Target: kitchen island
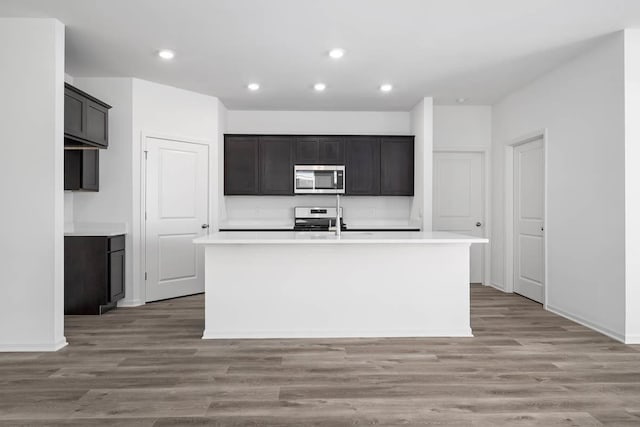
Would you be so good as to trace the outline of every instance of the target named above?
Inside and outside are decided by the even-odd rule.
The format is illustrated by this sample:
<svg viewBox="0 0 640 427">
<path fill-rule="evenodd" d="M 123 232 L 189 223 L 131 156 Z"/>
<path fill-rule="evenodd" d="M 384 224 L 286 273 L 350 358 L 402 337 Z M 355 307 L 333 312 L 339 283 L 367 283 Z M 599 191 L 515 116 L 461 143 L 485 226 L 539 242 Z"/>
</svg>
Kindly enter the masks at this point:
<svg viewBox="0 0 640 427">
<path fill-rule="evenodd" d="M 405 337 L 458 337 L 473 336 L 470 325 L 469 252 L 471 244 L 487 243 L 487 239 L 442 232 L 343 232 L 340 237 L 328 232 L 219 232 L 195 239 L 194 243 L 205 246 L 205 339 L 254 338 Z"/>
</svg>

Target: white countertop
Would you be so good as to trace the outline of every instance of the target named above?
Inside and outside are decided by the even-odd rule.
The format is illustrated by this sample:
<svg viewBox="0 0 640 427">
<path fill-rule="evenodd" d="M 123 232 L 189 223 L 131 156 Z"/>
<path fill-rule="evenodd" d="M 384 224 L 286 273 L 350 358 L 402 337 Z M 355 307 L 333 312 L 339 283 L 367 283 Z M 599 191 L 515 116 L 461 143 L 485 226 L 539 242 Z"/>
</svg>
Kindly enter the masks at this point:
<svg viewBox="0 0 640 427">
<path fill-rule="evenodd" d="M 218 232 L 194 239 L 194 243 L 199 245 L 276 244 L 396 244 L 400 243 L 421 244 L 479 243 L 487 243 L 489 239 L 445 232 L 343 232 L 339 238 L 332 232 L 303 232 L 283 231 L 281 232 Z"/>
<path fill-rule="evenodd" d="M 293 230 L 293 224 L 289 224 L 285 225 L 281 224 L 271 224 L 267 223 L 263 224 L 255 224 L 222 224 L 218 227 L 221 229 L 234 230 L 276 230 L 289 231 Z"/>
<path fill-rule="evenodd" d="M 73 231 L 65 232 L 63 236 L 69 236 L 102 237 L 108 237 L 122 235 L 127 233 L 120 231 L 111 231 L 97 230 L 93 231 L 87 230 L 82 231 Z"/>
<path fill-rule="evenodd" d="M 228 230 L 256 231 L 265 230 L 273 230 L 292 231 L 294 226 L 293 222 L 285 224 L 281 223 L 271 223 L 267 222 L 259 223 L 252 222 L 250 223 L 224 223 L 219 226 L 219 229 Z M 420 225 L 417 224 L 380 222 L 371 223 L 353 222 L 346 221 L 347 231 L 352 230 L 395 230 L 420 229 Z"/>
<path fill-rule="evenodd" d="M 107 237 L 127 234 L 127 228 L 125 224 L 117 223 L 74 223 L 65 225 L 64 236 L 96 236 Z"/>
</svg>

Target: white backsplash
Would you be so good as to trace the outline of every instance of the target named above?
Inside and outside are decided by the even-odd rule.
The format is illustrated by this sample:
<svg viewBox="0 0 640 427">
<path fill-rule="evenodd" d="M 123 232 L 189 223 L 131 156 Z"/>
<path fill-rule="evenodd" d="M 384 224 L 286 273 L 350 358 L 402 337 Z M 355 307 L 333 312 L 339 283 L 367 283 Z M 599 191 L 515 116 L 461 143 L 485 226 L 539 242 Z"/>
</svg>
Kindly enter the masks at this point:
<svg viewBox="0 0 640 427">
<path fill-rule="evenodd" d="M 65 232 L 69 231 L 73 229 L 74 217 L 74 194 L 69 191 L 64 191 L 64 230 Z"/>
<path fill-rule="evenodd" d="M 306 196 L 226 196 L 224 204 L 225 210 L 221 223 L 227 226 L 231 225 L 240 226 L 244 225 L 287 226 L 292 226 L 294 218 L 293 208 L 297 206 L 335 206 L 336 201 L 335 196 L 317 195 L 310 195 Z M 413 197 L 371 197 L 343 196 L 340 201 L 344 211 L 344 221 L 348 226 L 363 225 L 409 225 Z"/>
</svg>

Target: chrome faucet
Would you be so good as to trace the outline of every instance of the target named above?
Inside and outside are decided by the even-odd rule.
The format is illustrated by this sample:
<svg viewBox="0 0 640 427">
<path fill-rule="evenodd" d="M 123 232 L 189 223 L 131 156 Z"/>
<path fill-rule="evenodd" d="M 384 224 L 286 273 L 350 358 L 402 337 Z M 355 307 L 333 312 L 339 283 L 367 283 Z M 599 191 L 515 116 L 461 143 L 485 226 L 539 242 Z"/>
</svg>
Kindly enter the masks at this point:
<svg viewBox="0 0 640 427">
<path fill-rule="evenodd" d="M 341 235 L 341 224 L 340 203 L 340 194 L 336 194 L 336 209 L 335 230 L 335 235 L 338 237 L 342 236 Z"/>
</svg>

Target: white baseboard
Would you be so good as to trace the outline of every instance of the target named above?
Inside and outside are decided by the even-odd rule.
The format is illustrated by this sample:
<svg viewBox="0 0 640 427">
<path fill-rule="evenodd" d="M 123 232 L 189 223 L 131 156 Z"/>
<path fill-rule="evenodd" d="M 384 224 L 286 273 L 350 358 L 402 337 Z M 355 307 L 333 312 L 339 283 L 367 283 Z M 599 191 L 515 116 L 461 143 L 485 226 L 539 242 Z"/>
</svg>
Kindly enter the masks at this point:
<svg viewBox="0 0 640 427">
<path fill-rule="evenodd" d="M 490 282 L 486 285 L 498 290 L 502 292 L 507 293 L 503 285 L 500 285 L 493 282 Z"/>
<path fill-rule="evenodd" d="M 471 328 L 464 329 L 441 329 L 427 330 L 405 331 L 301 331 L 215 331 L 210 333 L 204 330 L 202 339 L 276 339 L 299 338 L 385 338 L 413 338 L 436 337 L 474 337 Z"/>
<path fill-rule="evenodd" d="M 624 343 L 627 344 L 640 344 L 640 335 L 626 335 L 625 338 Z"/>
<path fill-rule="evenodd" d="M 0 344 L 0 352 L 55 352 L 68 345 L 66 338 L 62 338 L 61 340 L 55 343 L 32 343 L 10 344 Z"/>
<path fill-rule="evenodd" d="M 544 308 L 549 311 L 555 314 L 559 315 L 575 322 L 596 331 L 620 342 L 624 343 L 626 342 L 625 335 L 612 330 L 608 328 L 561 309 L 553 306 L 547 303 Z"/>
<path fill-rule="evenodd" d="M 129 300 L 123 299 L 118 302 L 117 307 L 136 307 L 141 306 L 146 304 L 144 301 L 136 299 L 134 300 Z"/>
</svg>

